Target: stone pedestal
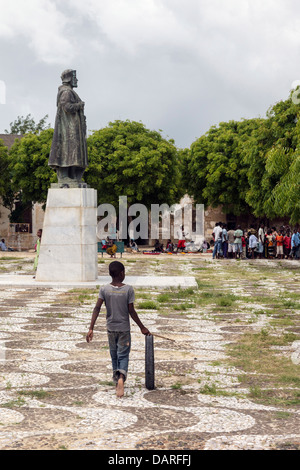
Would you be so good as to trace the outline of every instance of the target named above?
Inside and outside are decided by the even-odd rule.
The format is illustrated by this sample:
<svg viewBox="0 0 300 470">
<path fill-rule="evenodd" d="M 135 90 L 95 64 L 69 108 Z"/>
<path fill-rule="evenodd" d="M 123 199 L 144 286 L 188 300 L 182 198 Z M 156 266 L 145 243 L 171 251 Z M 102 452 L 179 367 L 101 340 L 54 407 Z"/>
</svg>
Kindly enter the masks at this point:
<svg viewBox="0 0 300 470">
<path fill-rule="evenodd" d="M 39 259 L 36 275 L 36 281 L 93 281 L 97 279 L 98 273 L 97 237 L 96 233 L 97 223 L 97 191 L 90 188 L 71 188 L 55 189 L 51 188 L 48 192 L 47 201 Z"/>
</svg>

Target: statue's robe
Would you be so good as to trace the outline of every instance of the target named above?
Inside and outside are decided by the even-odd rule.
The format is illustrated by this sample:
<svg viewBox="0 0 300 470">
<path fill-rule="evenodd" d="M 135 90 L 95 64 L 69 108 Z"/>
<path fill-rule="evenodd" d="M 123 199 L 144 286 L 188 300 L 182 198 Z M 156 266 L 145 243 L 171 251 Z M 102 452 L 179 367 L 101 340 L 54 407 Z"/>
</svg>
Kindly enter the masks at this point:
<svg viewBox="0 0 300 470">
<path fill-rule="evenodd" d="M 88 165 L 86 134 L 86 119 L 83 111 L 78 104 L 82 102 L 79 97 L 69 85 L 63 85 L 59 87 L 57 99 L 57 112 L 54 133 L 48 165 L 55 169 L 62 167 L 79 167 L 85 169 Z"/>
</svg>

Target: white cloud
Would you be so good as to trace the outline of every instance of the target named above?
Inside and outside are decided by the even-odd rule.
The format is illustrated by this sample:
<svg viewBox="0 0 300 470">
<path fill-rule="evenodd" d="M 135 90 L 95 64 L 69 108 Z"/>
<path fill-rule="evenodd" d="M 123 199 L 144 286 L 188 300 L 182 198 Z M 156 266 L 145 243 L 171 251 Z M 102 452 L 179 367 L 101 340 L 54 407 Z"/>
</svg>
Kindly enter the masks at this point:
<svg viewBox="0 0 300 470">
<path fill-rule="evenodd" d="M 71 43 L 66 34 L 67 19 L 62 13 L 58 11 L 54 2 L 50 0 L 10 0 L 9 2 L 5 0 L 0 0 L 0 9 L 1 13 L 0 22 L 0 37 L 9 41 L 15 41 L 19 38 L 30 46 L 35 51 L 37 58 L 47 63 L 63 63 L 68 58 L 73 56 L 73 52 Z"/>
<path fill-rule="evenodd" d="M 180 145 L 188 145 L 212 125 L 224 120 L 264 115 L 269 106 L 287 97 L 293 81 L 300 79 L 298 60 L 300 49 L 300 4 L 295 0 L 83 0 L 0 0 L 0 48 L 2 63 L 2 79 L 8 84 L 6 110 L 14 97 L 17 104 L 12 113 L 19 113 L 18 108 L 28 103 L 34 107 L 33 112 L 40 113 L 40 102 L 44 103 L 44 109 L 55 109 L 54 100 L 45 93 L 45 86 L 52 91 L 59 84 L 61 71 L 72 66 L 78 70 L 80 93 L 87 104 L 89 128 L 95 129 L 117 118 L 140 120 L 152 128 L 162 129 Z"/>
<path fill-rule="evenodd" d="M 96 23 L 101 33 L 101 40 L 105 39 L 108 45 L 114 45 L 129 54 L 138 54 L 141 47 L 149 46 L 153 48 L 162 48 L 176 46 L 181 42 L 184 46 L 188 46 L 192 47 L 192 41 L 193 37 L 191 33 L 192 25 L 184 24 L 178 14 L 177 9 L 171 8 L 161 0 L 86 0 L 84 3 L 80 0 L 69 0 L 69 5 L 76 9 L 82 15 L 88 16 L 90 20 Z"/>
</svg>

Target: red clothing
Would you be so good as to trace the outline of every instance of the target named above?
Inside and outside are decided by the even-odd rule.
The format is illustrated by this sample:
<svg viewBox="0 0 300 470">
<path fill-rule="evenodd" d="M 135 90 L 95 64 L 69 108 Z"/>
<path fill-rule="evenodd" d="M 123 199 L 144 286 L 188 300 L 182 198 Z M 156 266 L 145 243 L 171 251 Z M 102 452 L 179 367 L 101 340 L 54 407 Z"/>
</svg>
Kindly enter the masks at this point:
<svg viewBox="0 0 300 470">
<path fill-rule="evenodd" d="M 283 242 L 284 238 L 282 235 L 277 235 L 276 238 L 277 246 L 283 246 Z"/>
<path fill-rule="evenodd" d="M 291 237 L 285 236 L 283 240 L 283 244 L 285 248 L 290 249 L 291 249 Z"/>
</svg>

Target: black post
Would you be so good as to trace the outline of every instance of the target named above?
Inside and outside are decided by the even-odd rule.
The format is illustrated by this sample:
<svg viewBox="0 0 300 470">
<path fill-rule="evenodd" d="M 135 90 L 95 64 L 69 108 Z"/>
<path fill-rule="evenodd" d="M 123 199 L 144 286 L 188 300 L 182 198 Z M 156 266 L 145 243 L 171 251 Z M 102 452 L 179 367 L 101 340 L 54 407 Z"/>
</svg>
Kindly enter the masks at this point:
<svg viewBox="0 0 300 470">
<path fill-rule="evenodd" d="M 148 390 L 153 390 L 155 387 L 155 377 L 154 356 L 154 343 L 153 336 L 151 335 L 149 336 L 145 336 L 145 385 Z"/>
</svg>

